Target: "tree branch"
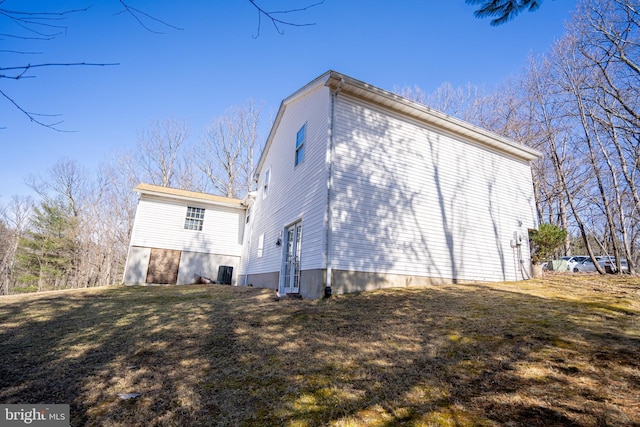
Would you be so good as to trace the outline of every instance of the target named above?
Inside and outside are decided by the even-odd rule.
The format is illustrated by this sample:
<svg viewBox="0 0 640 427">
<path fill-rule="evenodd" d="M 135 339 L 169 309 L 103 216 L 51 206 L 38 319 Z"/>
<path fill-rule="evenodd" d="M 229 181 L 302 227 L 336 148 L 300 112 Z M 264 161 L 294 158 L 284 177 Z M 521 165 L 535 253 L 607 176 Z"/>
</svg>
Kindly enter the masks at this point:
<svg viewBox="0 0 640 427">
<path fill-rule="evenodd" d="M 256 0 L 248 0 L 258 11 L 258 34 L 252 37 L 257 38 L 260 36 L 261 24 L 261 20 L 263 15 L 270 20 L 275 29 L 280 35 L 284 35 L 284 30 L 280 27 L 283 26 L 302 27 L 315 25 L 315 23 L 298 23 L 291 21 L 281 19 L 276 16 L 285 14 L 303 12 L 324 3 L 324 0 L 306 6 L 301 8 L 279 11 L 274 11 L 268 12 L 259 6 L 256 2 Z"/>
<path fill-rule="evenodd" d="M 66 15 L 87 11 L 91 6 L 80 9 L 72 9 L 59 12 L 27 12 L 0 8 L 0 17 L 4 17 L 8 19 L 14 24 L 30 33 L 36 34 L 38 39 L 44 38 L 46 40 L 54 38 L 62 34 L 66 31 L 66 26 L 58 25 L 51 23 L 66 19 Z M 44 32 L 39 28 L 46 28 L 58 30 L 64 30 L 51 33 Z M 32 39 L 31 37 L 2 34 L 5 36 L 27 39 Z"/>
<path fill-rule="evenodd" d="M 81 63 L 50 63 L 46 64 L 38 64 L 13 67 L 0 67 L 0 79 L 7 78 L 17 80 L 25 78 L 33 78 L 36 76 L 25 76 L 25 73 L 32 68 L 64 66 L 100 66 L 119 65 L 119 63 L 105 64 Z M 48 123 L 38 119 L 37 117 L 60 117 L 59 113 L 53 115 L 30 112 L 21 107 L 14 99 L 1 90 L 0 89 L 0 94 L 22 113 L 28 117 L 31 122 L 50 129 L 60 132 L 75 132 L 57 128 L 63 121 Z M 3 71 L 21 71 L 13 76 L 2 74 Z M 5 129 L 5 127 L 0 127 L 0 129 Z"/>
<path fill-rule="evenodd" d="M 0 79 L 5 78 L 16 80 L 24 78 L 32 78 L 36 76 L 25 76 L 25 73 L 31 69 L 36 68 L 48 67 L 69 66 L 110 66 L 121 65 L 118 63 L 89 63 L 81 62 L 79 63 L 55 63 L 33 64 L 29 64 L 20 66 L 8 67 L 0 67 Z M 1 74 L 6 71 L 16 71 L 17 73 L 13 75 Z"/>
<path fill-rule="evenodd" d="M 44 52 L 32 52 L 24 51 L 8 50 L 2 49 L 1 51 L 0 49 L 0 53 L 10 53 L 24 55 L 39 55 L 43 53 Z"/>
<path fill-rule="evenodd" d="M 147 19 L 155 22 L 167 27 L 177 30 L 183 30 L 183 29 L 170 24 L 167 22 L 160 19 L 156 18 L 149 14 L 139 9 L 135 8 L 131 6 L 123 0 L 119 0 L 124 9 L 116 14 L 128 13 L 130 15 L 138 22 L 138 24 L 148 31 L 152 33 L 159 34 L 164 34 L 163 32 L 154 30 L 144 23 L 142 19 Z"/>
<path fill-rule="evenodd" d="M 63 130 L 56 127 L 60 124 L 64 121 L 60 121 L 53 123 L 46 123 L 42 121 L 37 119 L 36 117 L 58 117 L 61 115 L 49 115 L 34 113 L 27 111 L 18 104 L 14 99 L 7 95 L 4 91 L 0 90 L 0 94 L 12 104 L 16 108 L 21 112 L 28 117 L 30 121 L 41 126 L 60 132 L 75 132 L 71 131 Z"/>
</svg>

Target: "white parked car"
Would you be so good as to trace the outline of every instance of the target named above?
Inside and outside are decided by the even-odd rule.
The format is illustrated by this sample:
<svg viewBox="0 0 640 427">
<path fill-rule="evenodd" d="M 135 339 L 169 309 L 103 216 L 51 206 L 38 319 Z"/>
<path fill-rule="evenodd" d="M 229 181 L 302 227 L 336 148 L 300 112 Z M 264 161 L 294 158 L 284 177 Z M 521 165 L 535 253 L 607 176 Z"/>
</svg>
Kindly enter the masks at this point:
<svg viewBox="0 0 640 427">
<path fill-rule="evenodd" d="M 592 260 L 588 256 L 586 259 L 578 263 L 573 267 L 572 271 L 577 273 L 578 272 L 593 272 L 597 271 L 595 266 Z M 598 256 L 596 259 L 599 264 L 604 268 L 604 264 L 607 257 Z"/>
<path fill-rule="evenodd" d="M 584 261 L 589 259 L 589 257 L 587 256 L 565 256 L 559 259 L 567 261 L 567 266 L 568 266 L 567 270 L 571 272 L 574 271 L 574 267 L 578 264 L 584 262 Z"/>
</svg>

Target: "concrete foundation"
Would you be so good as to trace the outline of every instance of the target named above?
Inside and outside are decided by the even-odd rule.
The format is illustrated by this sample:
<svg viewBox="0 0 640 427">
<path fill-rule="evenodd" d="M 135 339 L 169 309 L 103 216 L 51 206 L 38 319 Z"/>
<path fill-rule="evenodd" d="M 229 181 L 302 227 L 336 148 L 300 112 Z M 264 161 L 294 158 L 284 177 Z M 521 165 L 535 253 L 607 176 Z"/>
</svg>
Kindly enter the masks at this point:
<svg viewBox="0 0 640 427">
<path fill-rule="evenodd" d="M 249 274 L 247 278 L 243 275 L 239 276 L 237 281 L 238 285 L 243 286 L 244 285 L 277 290 L 279 282 L 279 272 L 269 272 L 267 273 Z"/>
<path fill-rule="evenodd" d="M 183 251 L 180 255 L 176 285 L 196 283 L 200 276 L 206 277 L 214 281 L 217 280 L 218 270 L 219 266 L 233 266 L 232 285 L 237 284 L 237 274 L 239 266 L 240 257 L 196 252 L 191 252 Z M 127 264 L 123 280 L 124 284 L 129 285 L 135 285 L 146 284 L 151 253 L 151 248 L 134 246 L 130 248 Z"/>
<path fill-rule="evenodd" d="M 196 283 L 200 276 L 205 277 L 214 281 L 217 280 L 218 270 L 219 266 L 233 266 L 232 285 L 236 284 L 237 275 L 240 257 L 194 252 L 189 252 L 183 251 L 181 256 L 178 274 L 177 284 L 191 284 Z"/>
<path fill-rule="evenodd" d="M 326 269 L 315 269 L 313 270 L 302 270 L 300 280 L 300 295 L 306 299 L 316 299 L 324 297 L 324 292 L 326 280 Z"/>
<path fill-rule="evenodd" d="M 395 274 L 377 273 L 337 270 L 332 270 L 332 294 L 340 294 L 374 290 L 385 288 L 415 286 L 437 285 L 454 283 L 453 279 L 427 277 L 423 276 L 401 275 Z M 460 281 L 455 282 L 460 284 Z"/>
<path fill-rule="evenodd" d="M 125 272 L 123 279 L 124 284 L 129 285 L 140 284 L 144 284 L 146 280 L 151 252 L 151 248 L 143 247 L 134 247 L 136 246 L 130 248 Z"/>
<path fill-rule="evenodd" d="M 464 283 L 458 280 L 406 275 L 338 270 L 333 270 L 332 275 L 332 295 L 369 291 L 386 288 L 415 286 L 438 285 L 456 283 Z M 319 299 L 325 295 L 326 269 L 301 270 L 300 295 L 306 299 Z M 279 272 L 269 272 L 271 273 L 249 274 L 246 284 L 256 287 L 278 289 L 279 283 Z M 238 285 L 245 285 L 245 278 L 241 275 L 238 279 Z"/>
</svg>

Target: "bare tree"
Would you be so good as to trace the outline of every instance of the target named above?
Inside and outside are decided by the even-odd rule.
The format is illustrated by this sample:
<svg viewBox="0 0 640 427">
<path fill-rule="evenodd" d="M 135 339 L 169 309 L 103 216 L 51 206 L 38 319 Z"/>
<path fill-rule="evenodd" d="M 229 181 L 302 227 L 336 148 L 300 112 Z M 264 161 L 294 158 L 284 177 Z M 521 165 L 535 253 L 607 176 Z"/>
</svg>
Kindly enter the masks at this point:
<svg viewBox="0 0 640 427">
<path fill-rule="evenodd" d="M 480 88 L 469 83 L 463 87 L 455 87 L 449 82 L 443 82 L 433 93 L 429 94 L 425 93 L 420 87 L 416 86 L 410 87 L 406 86 L 395 90 L 397 94 L 411 100 L 430 107 L 445 113 L 473 123 L 478 120 L 478 107 L 485 96 Z"/>
<path fill-rule="evenodd" d="M 228 197 L 241 197 L 248 192 L 254 190 L 253 176 L 256 158 L 259 153 L 257 148 L 260 114 L 260 110 L 253 100 L 249 100 L 244 106 L 232 108 L 221 117 L 214 119 L 201 139 L 201 143 L 195 149 L 194 161 L 198 168 L 206 178 L 208 184 L 215 192 Z"/>
<path fill-rule="evenodd" d="M 594 261 L 596 254 L 591 244 L 588 226 L 581 213 L 581 205 L 587 198 L 581 196 L 582 190 L 591 188 L 585 185 L 586 177 L 593 176 L 585 166 L 585 162 L 581 161 L 574 148 L 579 146 L 581 126 L 571 121 L 571 112 L 575 107 L 575 98 L 571 97 L 564 84 L 566 79 L 575 79 L 574 72 L 577 64 L 566 54 L 571 51 L 571 39 L 565 39 L 556 45 L 552 54 L 542 61 L 541 67 L 531 64 L 528 90 L 536 104 L 535 113 L 545 140 L 546 152 L 550 157 L 555 173 L 555 177 L 562 190 L 561 204 L 565 201 L 570 209 L 572 217 L 582 237 L 586 252 Z M 604 273 L 603 267 L 599 263 L 594 262 L 597 272 Z M 569 227 L 565 221 L 564 227 Z"/>
<path fill-rule="evenodd" d="M 166 119 L 162 121 L 154 121 L 149 128 L 139 131 L 138 136 L 138 160 L 143 173 L 143 179 L 152 184 L 163 186 L 177 186 L 178 178 L 180 174 L 180 164 L 183 147 L 189 135 L 189 127 L 185 121 L 178 119 Z"/>
<path fill-rule="evenodd" d="M 14 255 L 18 255 L 24 284 L 37 283 L 39 289 L 70 288 L 100 286 L 116 283 L 121 280 L 136 204 L 135 196 L 131 190 L 139 182 L 139 162 L 129 156 L 122 155 L 101 167 L 96 180 L 90 180 L 87 173 L 74 161 L 67 159 L 59 160 L 44 176 L 30 177 L 29 183 L 41 198 L 36 211 L 35 219 L 21 234 L 20 245 Z"/>
<path fill-rule="evenodd" d="M 586 59 L 588 66 L 596 70 L 597 84 L 592 92 L 591 98 L 601 112 L 599 120 L 610 137 L 613 148 L 621 167 L 620 171 L 624 180 L 630 189 L 635 204 L 640 210 L 640 196 L 634 172 L 640 164 L 638 133 L 640 126 L 640 58 L 640 12 L 636 1 L 624 0 L 616 0 L 612 2 L 593 1 L 583 4 L 581 10 L 581 19 L 573 22 L 570 28 L 573 32 L 583 35 L 576 47 Z"/>
<path fill-rule="evenodd" d="M 115 206 L 117 209 L 113 214 L 113 218 L 120 235 L 117 239 L 119 243 L 127 246 L 129 243 L 130 231 L 135 215 L 137 200 L 132 190 L 138 184 L 142 182 L 135 159 L 127 152 L 119 154 L 112 159 L 101 166 L 99 173 L 99 182 L 98 187 L 101 188 L 101 198 L 105 207 L 112 211 Z"/>
<path fill-rule="evenodd" d="M 0 247 L 0 295 L 6 295 L 10 293 L 15 284 L 16 277 L 15 270 L 15 257 L 18 246 L 18 241 L 25 231 L 33 208 L 33 200 L 27 196 L 18 196 L 16 195 L 12 197 L 7 206 L 0 207 L 0 239 L 3 243 Z"/>
<path fill-rule="evenodd" d="M 91 240 L 96 237 L 94 232 L 95 220 L 91 215 L 91 210 L 96 202 L 96 192 L 86 170 L 74 160 L 64 158 L 57 161 L 44 175 L 38 176 L 31 175 L 26 182 L 40 197 L 40 202 L 35 209 L 34 219 L 27 234 L 22 240 L 23 259 L 32 259 L 31 268 L 38 264 L 41 271 L 34 274 L 38 279 L 39 289 L 51 287 L 84 287 L 88 285 L 87 274 L 92 273 L 85 268 L 92 253 L 89 247 Z M 59 245 L 65 249 L 57 252 L 48 252 L 46 245 L 52 246 Z M 44 270 L 50 268 L 56 270 L 55 275 L 45 274 Z"/>
<path fill-rule="evenodd" d="M 84 204 L 90 190 L 89 185 L 88 172 L 74 160 L 66 158 L 62 158 L 55 163 L 47 172 L 45 176 L 31 175 L 26 179 L 27 185 L 37 193 L 43 200 L 50 201 L 57 199 L 61 200 L 63 205 L 70 209 L 74 217 L 79 217 Z"/>
<path fill-rule="evenodd" d="M 631 218 L 626 210 L 635 211 L 640 207 L 637 176 L 638 164 L 638 135 L 640 131 L 640 47 L 640 14 L 637 1 L 627 0 L 604 1 L 603 0 L 582 1 L 577 17 L 570 25 L 569 30 L 574 36 L 574 50 L 580 57 L 579 69 L 585 76 L 586 81 L 572 87 L 587 139 L 593 169 L 601 195 L 603 212 L 606 219 L 609 245 L 617 261 L 617 270 L 621 271 L 620 256 L 623 251 L 633 272 L 636 251 L 633 245 L 629 225 Z M 628 209 L 629 204 L 625 199 L 633 200 Z M 597 146 L 593 147 L 591 141 L 597 142 Z"/>
<path fill-rule="evenodd" d="M 638 120 L 639 74 L 635 66 L 638 62 L 640 40 L 636 10 L 630 0 L 603 1 L 599 0 L 581 0 L 581 12 L 574 17 L 567 35 L 555 45 L 551 52 L 540 60 L 532 60 L 524 84 L 525 114 L 519 113 L 527 124 L 529 137 L 518 137 L 545 153 L 543 160 L 534 164 L 534 178 L 539 216 L 547 209 L 550 222 L 556 214 L 563 227 L 576 226 L 581 236 L 583 249 L 593 258 L 598 254 L 614 255 L 621 272 L 620 257 L 626 257 L 633 272 L 633 262 L 637 255 L 637 220 L 629 212 L 637 212 Z M 602 266 L 595 262 L 597 271 L 604 273 Z M 504 105 L 508 100 L 494 103 Z M 571 249 L 567 242 L 566 253 Z"/>
</svg>

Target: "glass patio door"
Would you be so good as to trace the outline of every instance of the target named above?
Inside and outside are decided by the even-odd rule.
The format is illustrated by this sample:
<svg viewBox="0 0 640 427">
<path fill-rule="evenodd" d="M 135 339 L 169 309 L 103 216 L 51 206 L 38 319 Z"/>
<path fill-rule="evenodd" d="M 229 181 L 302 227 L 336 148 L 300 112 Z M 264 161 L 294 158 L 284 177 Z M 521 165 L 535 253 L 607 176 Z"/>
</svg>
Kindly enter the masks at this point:
<svg viewBox="0 0 640 427">
<path fill-rule="evenodd" d="M 299 222 L 290 226 L 286 230 L 286 235 L 285 256 L 283 270 L 283 290 L 284 294 L 291 293 L 299 293 L 300 281 L 300 265 L 301 243 L 301 237 L 302 233 L 301 228 L 301 223 Z"/>
</svg>

